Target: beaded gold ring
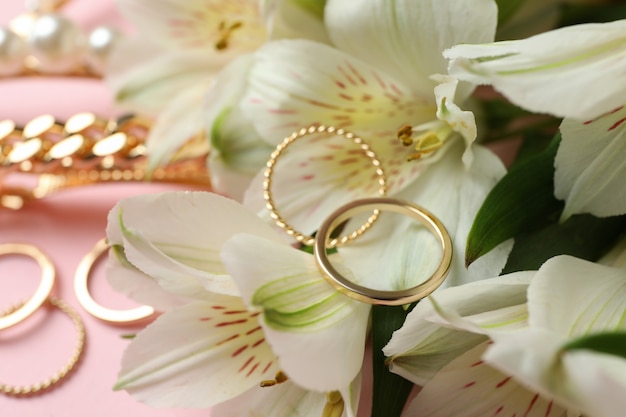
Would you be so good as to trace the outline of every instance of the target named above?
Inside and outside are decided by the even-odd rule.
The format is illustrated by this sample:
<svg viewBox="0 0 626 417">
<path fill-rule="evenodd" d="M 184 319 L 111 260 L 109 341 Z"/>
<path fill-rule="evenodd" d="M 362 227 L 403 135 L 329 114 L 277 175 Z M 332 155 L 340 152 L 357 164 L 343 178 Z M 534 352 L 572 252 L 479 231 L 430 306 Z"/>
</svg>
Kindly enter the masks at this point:
<svg viewBox="0 0 626 417">
<path fill-rule="evenodd" d="M 39 265 L 42 271 L 41 282 L 32 297 L 27 301 L 10 313 L 0 317 L 0 330 L 14 326 L 24 320 L 35 312 L 49 297 L 54 286 L 55 278 L 55 272 L 53 264 L 49 257 L 33 245 L 18 243 L 6 243 L 0 245 L 0 256 L 13 254 L 18 255 L 24 255 L 33 258 Z"/>
<path fill-rule="evenodd" d="M 378 184 L 378 195 L 382 197 L 386 194 L 387 188 L 386 181 L 386 177 L 380 161 L 374 151 L 359 137 L 352 133 L 340 128 L 336 128 L 332 126 L 314 125 L 315 126 L 306 127 L 294 132 L 288 136 L 275 148 L 266 164 L 264 173 L 263 190 L 263 196 L 266 203 L 266 207 L 270 212 L 270 216 L 274 220 L 276 225 L 282 229 L 289 235 L 299 242 L 310 246 L 314 244 L 315 238 L 304 234 L 294 229 L 278 212 L 272 194 L 272 178 L 276 162 L 289 145 L 299 139 L 309 135 L 318 134 L 338 135 L 350 140 L 359 147 L 370 161 L 374 168 Z M 374 210 L 372 215 L 368 218 L 366 222 L 357 229 L 350 233 L 339 238 L 333 238 L 327 243 L 327 247 L 333 247 L 340 246 L 348 242 L 357 238 L 370 228 L 379 216 L 379 210 Z"/>
<path fill-rule="evenodd" d="M 0 392 L 7 395 L 14 396 L 25 396 L 35 394 L 48 389 L 63 379 L 74 367 L 78 362 L 82 354 L 86 338 L 84 325 L 78 314 L 65 302 L 55 297 L 50 297 L 48 300 L 51 305 L 57 308 L 70 317 L 78 334 L 77 341 L 70 359 L 57 373 L 43 381 L 32 385 L 18 386 L 10 385 L 0 382 Z M 4 317 L 11 315 L 13 311 L 19 310 L 19 306 L 10 309 L 5 313 Z"/>
<path fill-rule="evenodd" d="M 443 224 L 432 214 L 421 207 L 402 200 L 390 198 L 371 198 L 353 201 L 339 208 L 326 219 L 318 231 L 314 244 L 314 255 L 317 266 L 327 281 L 336 289 L 347 296 L 362 302 L 377 305 L 402 305 L 414 302 L 427 296 L 440 286 L 449 272 L 451 264 L 453 249 L 451 238 Z M 347 279 L 334 268 L 327 255 L 329 236 L 337 226 L 356 214 L 369 211 L 374 209 L 390 211 L 410 216 L 425 226 L 440 241 L 442 252 L 442 258 L 435 272 L 424 282 L 416 286 L 404 290 L 390 291 L 376 290 L 359 285 Z"/>
<path fill-rule="evenodd" d="M 83 257 L 78 266 L 75 275 L 75 292 L 79 302 L 85 310 L 93 316 L 101 320 L 117 324 L 135 322 L 146 318 L 152 316 L 155 312 L 152 307 L 145 305 L 131 309 L 123 310 L 115 310 L 107 308 L 97 303 L 90 294 L 88 287 L 88 278 L 92 268 L 96 261 L 106 252 L 109 247 L 105 239 L 101 239 L 96 244 L 91 251 Z"/>
</svg>

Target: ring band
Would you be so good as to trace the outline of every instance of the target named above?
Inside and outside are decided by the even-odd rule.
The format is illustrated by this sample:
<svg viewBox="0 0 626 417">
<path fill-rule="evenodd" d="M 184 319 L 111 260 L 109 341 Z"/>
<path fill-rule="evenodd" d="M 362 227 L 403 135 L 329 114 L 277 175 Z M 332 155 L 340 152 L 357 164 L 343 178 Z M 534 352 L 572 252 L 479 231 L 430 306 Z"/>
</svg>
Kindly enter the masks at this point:
<svg viewBox="0 0 626 417">
<path fill-rule="evenodd" d="M 309 246 L 314 244 L 315 238 L 305 235 L 291 227 L 283 217 L 278 213 L 271 191 L 273 170 L 278 159 L 284 150 L 296 140 L 306 136 L 318 133 L 323 133 L 331 135 L 338 135 L 350 140 L 357 145 L 371 162 L 375 170 L 378 186 L 378 195 L 382 197 L 386 194 L 387 188 L 386 181 L 386 177 L 380 162 L 375 153 L 361 138 L 352 133 L 340 128 L 339 129 L 332 126 L 317 125 L 303 128 L 298 131 L 294 132 L 280 143 L 272 153 L 266 164 L 266 168 L 264 172 L 263 191 L 263 195 L 266 202 L 266 207 L 270 212 L 270 216 L 274 220 L 276 225 L 282 229 L 297 241 Z M 374 213 L 368 218 L 366 222 L 353 232 L 340 238 L 336 238 L 332 239 L 328 242 L 327 247 L 334 247 L 342 245 L 351 240 L 355 239 L 364 233 L 376 220 L 379 214 L 379 210 L 374 210 Z"/>
<path fill-rule="evenodd" d="M 75 292 L 78 300 L 84 309 L 95 317 L 107 322 L 118 323 L 129 323 L 141 320 L 153 315 L 155 311 L 152 307 L 145 305 L 131 309 L 123 310 L 113 310 L 100 305 L 92 297 L 88 288 L 88 278 L 92 268 L 95 263 L 106 251 L 109 247 L 105 239 L 100 239 L 90 252 L 85 255 L 78 265 L 75 276 Z"/>
<path fill-rule="evenodd" d="M 25 255 L 34 259 L 39 265 L 42 271 L 41 281 L 33 296 L 21 306 L 5 316 L 0 317 L 0 330 L 8 328 L 19 323 L 34 313 L 49 297 L 54 285 L 55 277 L 55 272 L 53 264 L 49 257 L 33 245 L 17 243 L 0 244 L 0 256 L 12 254 Z"/>
<path fill-rule="evenodd" d="M 315 239 L 314 248 L 314 257 L 319 270 L 330 284 L 341 293 L 359 301 L 375 305 L 402 305 L 414 302 L 427 296 L 441 285 L 448 273 L 451 265 L 453 248 L 451 239 L 443 224 L 433 215 L 421 207 L 405 201 L 391 198 L 370 198 L 357 200 L 342 206 L 328 217 L 319 229 Z M 355 215 L 372 209 L 385 210 L 407 215 L 417 220 L 436 236 L 442 247 L 442 258 L 435 272 L 424 282 L 416 286 L 404 290 L 392 291 L 376 290 L 361 286 L 347 279 L 332 266 L 327 255 L 328 239 L 333 230 L 344 221 Z"/>
</svg>

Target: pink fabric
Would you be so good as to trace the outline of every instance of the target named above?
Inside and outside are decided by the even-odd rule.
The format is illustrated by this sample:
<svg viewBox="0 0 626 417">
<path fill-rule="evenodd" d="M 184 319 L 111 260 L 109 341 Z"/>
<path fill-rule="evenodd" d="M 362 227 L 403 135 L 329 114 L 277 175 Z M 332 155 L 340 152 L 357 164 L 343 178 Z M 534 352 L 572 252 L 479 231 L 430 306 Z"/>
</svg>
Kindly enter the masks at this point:
<svg viewBox="0 0 626 417">
<path fill-rule="evenodd" d="M 104 234 L 107 213 L 120 197 L 177 188 L 173 185 L 102 185 L 65 191 L 27 206 L 14 212 L 0 208 L 0 242 L 22 242 L 36 245 L 51 257 L 57 269 L 56 295 L 71 305 L 84 320 L 87 337 L 84 355 L 75 370 L 62 383 L 43 394 L 25 398 L 17 398 L 0 395 L 0 417 L 98 417 L 102 416 L 165 417 L 197 417 L 210 415 L 208 410 L 153 409 L 138 402 L 125 393 L 111 391 L 119 370 L 122 353 L 128 342 L 120 336 L 139 331 L 143 326 L 122 327 L 107 324 L 92 317 L 80 306 L 74 294 L 73 277 L 79 261 Z M 33 384 L 51 376 L 67 362 L 75 344 L 75 331 L 69 318 L 56 309 L 46 307 L 18 326 L 0 332 L 0 382 L 13 385 Z M 99 81 L 38 78 L 0 80 L 0 119 L 10 118 L 22 122 L 41 114 L 50 113 L 62 119 L 81 111 L 90 111 L 108 117 L 115 113 L 111 97 Z M 38 284 L 40 273 L 34 262 L 22 257 L 0 257 L 0 311 L 30 296 Z M 124 25 L 114 10 L 112 0 L 71 0 L 62 12 L 87 29 L 106 23 Z M 127 308 L 136 305 L 108 288 L 102 268 L 96 268 L 91 277 L 92 295 L 102 304 L 112 308 Z M 23 10 L 24 0 L 2 0 L 0 7 L 0 24 L 4 25 Z"/>
</svg>

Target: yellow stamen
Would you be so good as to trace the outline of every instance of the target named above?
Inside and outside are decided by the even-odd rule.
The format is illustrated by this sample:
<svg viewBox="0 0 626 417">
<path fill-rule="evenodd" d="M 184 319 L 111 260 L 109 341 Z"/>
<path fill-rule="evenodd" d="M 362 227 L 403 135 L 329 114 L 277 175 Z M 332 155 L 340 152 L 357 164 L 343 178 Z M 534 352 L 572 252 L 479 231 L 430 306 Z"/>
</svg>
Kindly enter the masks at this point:
<svg viewBox="0 0 626 417">
<path fill-rule="evenodd" d="M 220 38 L 218 40 L 215 44 L 215 48 L 220 51 L 228 48 L 229 44 L 229 39 L 231 36 L 233 31 L 242 27 L 243 23 L 239 21 L 235 22 L 227 27 L 225 21 L 221 21 L 218 27 L 218 30 L 220 34 Z"/>
<path fill-rule="evenodd" d="M 324 408 L 322 413 L 322 417 L 340 417 L 343 413 L 345 405 L 343 399 L 341 395 L 338 391 L 334 391 L 326 393 L 326 397 L 327 401 Z"/>
<path fill-rule="evenodd" d="M 275 374 L 275 379 L 271 380 L 265 380 L 261 381 L 259 385 L 263 388 L 272 386 L 286 382 L 288 380 L 288 376 L 282 371 L 280 370 Z"/>
<path fill-rule="evenodd" d="M 406 124 L 404 125 L 398 129 L 397 134 L 398 139 L 401 141 L 404 146 L 409 146 L 413 144 L 412 133 L 412 126 Z"/>
</svg>

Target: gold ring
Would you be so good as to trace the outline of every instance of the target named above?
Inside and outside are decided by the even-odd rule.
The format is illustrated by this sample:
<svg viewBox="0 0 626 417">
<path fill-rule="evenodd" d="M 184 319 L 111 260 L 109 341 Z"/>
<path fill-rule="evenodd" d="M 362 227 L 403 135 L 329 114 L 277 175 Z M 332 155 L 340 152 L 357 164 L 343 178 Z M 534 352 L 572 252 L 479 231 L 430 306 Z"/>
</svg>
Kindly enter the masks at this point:
<svg viewBox="0 0 626 417">
<path fill-rule="evenodd" d="M 52 376 L 41 382 L 31 385 L 21 386 L 17 386 L 0 383 L 0 392 L 12 396 L 24 396 L 37 393 L 46 390 L 67 376 L 78 362 L 82 354 L 86 338 L 84 325 L 78 314 L 66 303 L 60 299 L 50 296 L 49 301 L 51 305 L 57 308 L 70 317 L 77 331 L 77 342 L 69 361 L 56 373 Z M 11 311 L 16 311 L 19 307 L 9 308 L 9 315 Z"/>
<path fill-rule="evenodd" d="M 88 288 L 88 279 L 91 269 L 95 263 L 106 251 L 109 247 L 105 239 L 101 239 L 90 252 L 85 255 L 78 265 L 75 276 L 75 292 L 78 300 L 84 309 L 95 317 L 108 322 L 117 323 L 128 323 L 138 321 L 153 315 L 155 311 L 152 307 L 146 305 L 126 310 L 113 310 L 100 305 L 92 297 Z"/>
<path fill-rule="evenodd" d="M 33 245 L 17 243 L 0 244 L 0 256 L 12 254 L 25 255 L 33 258 L 39 265 L 42 271 L 42 276 L 41 281 L 33 296 L 21 306 L 5 316 L 0 317 L 0 330 L 16 325 L 34 313 L 48 298 L 54 285 L 55 277 L 55 270 L 52 262 L 46 255 Z"/>
<path fill-rule="evenodd" d="M 336 289 L 347 296 L 362 302 L 377 305 L 402 305 L 414 302 L 427 296 L 441 285 L 448 273 L 451 265 L 453 248 L 451 239 L 443 224 L 433 215 L 421 207 L 405 201 L 391 198 L 371 198 L 353 201 L 341 207 L 330 215 L 321 226 L 315 239 L 314 250 L 315 261 L 320 271 L 328 282 Z M 416 286 L 404 290 L 392 291 L 376 290 L 361 286 L 347 279 L 333 267 L 327 256 L 328 238 L 335 228 L 343 222 L 356 214 L 368 211 L 374 209 L 385 210 L 407 215 L 419 221 L 436 236 L 442 247 L 442 258 L 435 272 L 424 282 Z"/>
<path fill-rule="evenodd" d="M 350 132 L 330 126 L 317 125 L 303 128 L 287 137 L 275 148 L 266 164 L 266 168 L 264 172 L 263 191 L 263 195 L 266 202 L 266 208 L 270 211 L 270 215 L 277 226 L 281 228 L 289 235 L 293 237 L 297 241 L 309 246 L 313 245 L 315 240 L 312 236 L 305 235 L 291 227 L 283 217 L 277 211 L 271 192 L 273 170 L 277 160 L 285 149 L 291 144 L 298 139 L 312 134 L 321 133 L 332 135 L 338 135 L 350 140 L 358 146 L 370 160 L 375 170 L 379 187 L 378 192 L 379 196 L 384 196 L 387 190 L 386 181 L 386 177 L 380 162 L 375 153 L 361 138 Z M 355 239 L 364 233 L 376 220 L 379 214 L 379 210 L 374 210 L 373 214 L 369 217 L 365 223 L 353 232 L 340 238 L 333 238 L 327 243 L 327 247 L 334 247 L 342 245 L 351 240 Z"/>
</svg>

